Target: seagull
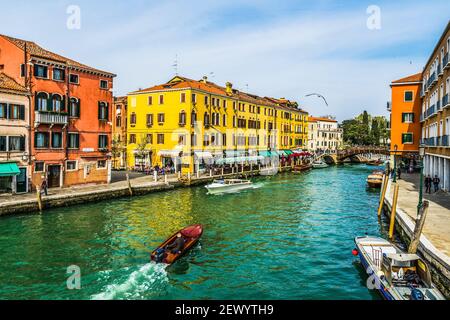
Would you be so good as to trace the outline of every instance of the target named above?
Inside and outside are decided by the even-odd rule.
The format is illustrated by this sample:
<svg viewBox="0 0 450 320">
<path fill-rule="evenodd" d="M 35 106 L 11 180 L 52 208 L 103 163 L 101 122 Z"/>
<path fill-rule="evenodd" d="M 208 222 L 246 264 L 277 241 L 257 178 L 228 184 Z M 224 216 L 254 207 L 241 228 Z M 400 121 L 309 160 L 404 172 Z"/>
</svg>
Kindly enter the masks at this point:
<svg viewBox="0 0 450 320">
<path fill-rule="evenodd" d="M 325 97 L 320 94 L 316 93 L 314 93 L 306 95 L 306 97 L 313 96 L 315 96 L 319 98 L 323 99 L 327 107 L 328 105 L 328 104 L 325 98 Z"/>
</svg>

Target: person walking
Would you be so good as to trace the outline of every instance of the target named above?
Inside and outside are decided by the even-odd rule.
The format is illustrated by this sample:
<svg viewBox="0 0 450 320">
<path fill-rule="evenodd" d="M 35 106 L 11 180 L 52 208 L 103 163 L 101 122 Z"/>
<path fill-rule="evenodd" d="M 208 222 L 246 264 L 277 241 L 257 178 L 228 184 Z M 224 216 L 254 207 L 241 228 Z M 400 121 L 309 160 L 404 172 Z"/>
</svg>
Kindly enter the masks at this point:
<svg viewBox="0 0 450 320">
<path fill-rule="evenodd" d="M 431 184 L 432 180 L 429 174 L 427 177 L 426 175 L 425 182 L 425 188 L 426 188 L 425 192 L 427 193 L 431 193 Z"/>
<path fill-rule="evenodd" d="M 434 192 L 440 191 L 439 190 L 439 186 L 440 180 L 438 176 L 436 174 L 432 181 L 434 186 Z"/>
<path fill-rule="evenodd" d="M 41 184 L 41 193 L 42 191 L 45 195 L 46 197 L 48 194 L 48 187 L 47 178 L 45 175 Z"/>
</svg>

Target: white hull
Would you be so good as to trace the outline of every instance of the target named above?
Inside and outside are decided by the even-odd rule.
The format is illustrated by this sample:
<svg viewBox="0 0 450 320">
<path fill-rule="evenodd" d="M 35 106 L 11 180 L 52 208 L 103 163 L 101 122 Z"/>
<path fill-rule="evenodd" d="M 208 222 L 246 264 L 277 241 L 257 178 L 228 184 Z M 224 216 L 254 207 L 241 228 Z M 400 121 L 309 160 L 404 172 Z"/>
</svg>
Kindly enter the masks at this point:
<svg viewBox="0 0 450 320">
<path fill-rule="evenodd" d="M 321 163 L 313 163 L 312 166 L 315 170 L 316 169 L 327 168 L 328 166 L 329 165 L 323 162 L 319 162 Z"/>
<path fill-rule="evenodd" d="M 273 176 L 277 174 L 278 173 L 278 169 L 273 167 L 271 168 L 264 168 L 260 170 L 260 175 L 263 176 Z"/>
<path fill-rule="evenodd" d="M 231 183 L 217 183 L 215 182 L 205 187 L 208 191 L 209 194 L 214 194 L 233 193 L 238 192 L 246 189 L 250 189 L 254 188 L 252 182 L 248 181 L 241 181 L 243 182 Z"/>
</svg>

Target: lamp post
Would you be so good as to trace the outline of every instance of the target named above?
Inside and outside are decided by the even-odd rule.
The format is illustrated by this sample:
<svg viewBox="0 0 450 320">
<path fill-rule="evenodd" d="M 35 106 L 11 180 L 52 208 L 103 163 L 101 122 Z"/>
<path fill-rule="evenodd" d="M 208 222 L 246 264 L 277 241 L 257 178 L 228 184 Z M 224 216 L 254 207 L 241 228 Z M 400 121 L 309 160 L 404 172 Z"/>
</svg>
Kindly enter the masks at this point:
<svg viewBox="0 0 450 320">
<path fill-rule="evenodd" d="M 394 145 L 394 160 L 393 177 L 393 182 L 396 183 L 396 173 L 397 169 L 396 164 L 396 155 L 398 148 L 398 146 L 396 145 Z"/>
<path fill-rule="evenodd" d="M 425 147 L 424 145 L 420 145 L 419 147 L 420 167 L 420 177 L 419 196 L 419 200 L 417 208 L 417 214 L 419 214 L 419 212 L 423 204 L 422 202 L 423 198 L 423 172 L 424 166 L 423 161 L 425 153 Z"/>
</svg>

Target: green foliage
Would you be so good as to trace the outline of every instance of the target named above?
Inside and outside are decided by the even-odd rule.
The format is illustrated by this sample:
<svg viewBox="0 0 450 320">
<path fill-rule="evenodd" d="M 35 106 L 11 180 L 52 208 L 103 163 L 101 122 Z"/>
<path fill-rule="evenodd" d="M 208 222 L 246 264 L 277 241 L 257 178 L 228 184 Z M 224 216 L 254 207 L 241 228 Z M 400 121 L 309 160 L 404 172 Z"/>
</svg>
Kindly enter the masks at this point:
<svg viewBox="0 0 450 320">
<path fill-rule="evenodd" d="M 344 143 L 352 145 L 386 145 L 389 137 L 388 122 L 386 118 L 382 116 L 378 116 L 372 117 L 366 110 L 362 114 L 352 119 L 342 121 L 342 127 L 344 131 Z"/>
</svg>

